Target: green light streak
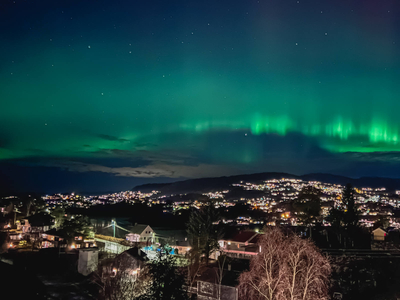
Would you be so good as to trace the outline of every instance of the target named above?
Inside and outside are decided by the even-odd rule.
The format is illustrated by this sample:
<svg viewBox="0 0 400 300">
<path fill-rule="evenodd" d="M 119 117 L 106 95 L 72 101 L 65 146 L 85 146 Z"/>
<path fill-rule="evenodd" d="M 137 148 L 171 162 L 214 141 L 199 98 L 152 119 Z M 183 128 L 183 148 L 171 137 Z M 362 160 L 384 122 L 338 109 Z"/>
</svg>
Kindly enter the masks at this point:
<svg viewBox="0 0 400 300">
<path fill-rule="evenodd" d="M 299 133 L 325 141 L 321 146 L 326 149 L 333 152 L 346 152 L 351 151 L 362 152 L 385 151 L 400 151 L 399 134 L 397 128 L 391 128 L 383 121 L 374 120 L 368 123 L 356 124 L 350 120 L 347 120 L 342 117 L 338 117 L 333 121 L 326 124 L 303 124 L 292 119 L 288 115 L 276 116 L 265 116 L 257 115 L 249 120 L 247 124 L 243 122 L 200 122 L 191 124 L 183 124 L 179 127 L 183 130 L 195 131 L 199 133 L 216 130 L 225 130 L 248 131 L 255 136 L 265 134 L 276 134 L 281 136 L 285 136 L 291 133 Z"/>
</svg>

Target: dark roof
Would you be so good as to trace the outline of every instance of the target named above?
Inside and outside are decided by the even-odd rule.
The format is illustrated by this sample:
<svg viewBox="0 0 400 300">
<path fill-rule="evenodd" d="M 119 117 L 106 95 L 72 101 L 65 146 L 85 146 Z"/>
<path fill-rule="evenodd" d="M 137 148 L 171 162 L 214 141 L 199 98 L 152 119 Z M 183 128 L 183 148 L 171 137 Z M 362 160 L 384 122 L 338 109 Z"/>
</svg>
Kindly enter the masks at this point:
<svg viewBox="0 0 400 300">
<path fill-rule="evenodd" d="M 126 235 L 130 233 L 128 230 L 125 230 L 120 228 L 116 226 L 115 229 L 115 237 L 117 238 L 126 239 Z M 112 237 L 114 236 L 114 230 L 113 226 L 111 226 L 109 227 L 100 229 L 99 231 L 98 229 L 98 234 L 99 234 Z"/>
<path fill-rule="evenodd" d="M 233 235 L 229 235 L 225 237 L 224 236 L 224 240 L 243 243 L 247 242 L 252 243 L 256 243 L 258 239 L 260 234 L 257 233 L 257 232 L 249 230 L 243 230 Z"/>
<path fill-rule="evenodd" d="M 137 234 L 141 234 L 145 229 L 148 225 L 140 224 L 136 224 L 135 226 L 131 226 L 126 228 L 124 228 L 120 226 L 119 225 L 115 226 L 115 237 L 117 238 L 126 239 L 126 235 L 132 233 Z M 113 225 L 108 227 L 104 228 L 98 230 L 97 233 L 101 235 L 104 235 L 113 237 L 114 235 L 114 229 Z"/>
<path fill-rule="evenodd" d="M 129 255 L 134 258 L 144 261 L 147 260 L 147 254 L 141 250 L 137 247 L 133 247 L 123 252 Z M 139 251 L 140 255 L 138 253 Z"/>
<path fill-rule="evenodd" d="M 51 229 L 45 232 L 45 234 L 57 236 L 58 234 L 58 230 L 56 228 L 52 228 L 54 229 Z"/>
<path fill-rule="evenodd" d="M 50 214 L 40 213 L 39 214 L 35 214 L 28 217 L 28 220 L 31 226 L 49 226 L 54 224 L 54 216 L 53 218 Z"/>
<path fill-rule="evenodd" d="M 146 228 L 146 227 L 150 225 L 141 224 L 137 224 L 133 226 L 127 228 L 131 233 L 138 234 L 140 235 Z"/>
<path fill-rule="evenodd" d="M 51 235 L 53 236 L 64 237 L 66 235 L 65 230 L 61 229 L 58 229 L 54 228 L 52 229 L 51 229 L 45 232 L 45 234 Z"/>
<path fill-rule="evenodd" d="M 215 284 L 218 282 L 218 277 L 217 275 L 219 271 L 218 267 L 209 267 L 201 273 L 201 275 L 196 280 L 203 281 Z M 241 273 L 242 272 L 233 271 L 229 271 L 225 269 L 224 268 L 222 280 L 222 285 L 231 286 L 235 287 L 238 283 L 238 279 Z"/>
</svg>

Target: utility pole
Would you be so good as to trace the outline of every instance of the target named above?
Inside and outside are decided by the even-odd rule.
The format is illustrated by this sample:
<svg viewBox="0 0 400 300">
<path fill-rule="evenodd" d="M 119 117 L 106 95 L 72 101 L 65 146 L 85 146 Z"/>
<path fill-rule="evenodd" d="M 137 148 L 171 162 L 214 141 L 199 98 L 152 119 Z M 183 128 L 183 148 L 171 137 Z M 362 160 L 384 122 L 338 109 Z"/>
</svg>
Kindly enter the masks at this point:
<svg viewBox="0 0 400 300">
<path fill-rule="evenodd" d="M 115 220 L 112 220 L 113 228 L 113 236 L 115 239 L 115 222 L 116 224 Z"/>
</svg>

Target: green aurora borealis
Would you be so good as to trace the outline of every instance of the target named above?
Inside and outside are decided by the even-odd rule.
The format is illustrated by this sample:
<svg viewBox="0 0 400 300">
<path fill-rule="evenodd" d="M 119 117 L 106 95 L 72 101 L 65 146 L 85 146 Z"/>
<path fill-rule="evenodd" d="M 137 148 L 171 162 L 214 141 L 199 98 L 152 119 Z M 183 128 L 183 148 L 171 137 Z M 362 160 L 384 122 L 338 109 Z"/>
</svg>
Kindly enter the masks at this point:
<svg viewBox="0 0 400 300">
<path fill-rule="evenodd" d="M 144 174 L 144 178 L 195 177 L 273 170 L 295 172 L 325 171 L 361 176 L 335 167 L 340 160 L 343 166 L 362 158 L 363 162 L 376 161 L 372 153 L 390 153 L 396 156 L 400 148 L 400 4 L 395 1 L 349 1 L 345 3 L 312 1 L 147 1 L 142 3 L 119 1 L 43 1 L 39 4 L 29 1 L 1 4 L 0 119 L 0 158 L 1 162 L 34 167 L 41 166 L 90 174 L 96 171 L 124 177 L 140 177 L 143 171 L 171 169 L 171 175 Z M 324 154 L 324 163 L 312 168 L 313 148 Z M 305 157 L 309 166 L 293 169 L 279 162 L 295 163 Z M 127 168 L 138 173 L 121 174 L 113 168 Z M 389 170 L 387 176 L 396 176 L 395 172 Z M 369 170 L 371 176 L 379 165 Z M 282 149 L 291 153 L 285 158 Z M 197 175 L 196 166 L 202 170 Z"/>
</svg>

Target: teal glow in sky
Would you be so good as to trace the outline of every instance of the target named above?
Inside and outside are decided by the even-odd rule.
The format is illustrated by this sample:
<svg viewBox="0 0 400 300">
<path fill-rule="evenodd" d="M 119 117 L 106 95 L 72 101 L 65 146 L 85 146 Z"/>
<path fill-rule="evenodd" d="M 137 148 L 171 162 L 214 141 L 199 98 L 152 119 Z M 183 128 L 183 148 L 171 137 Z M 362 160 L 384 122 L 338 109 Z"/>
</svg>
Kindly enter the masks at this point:
<svg viewBox="0 0 400 300">
<path fill-rule="evenodd" d="M 147 1 L 140 3 L 125 0 L 111 1 L 17 1 L 0 5 L 0 52 L 2 59 L 0 63 L 0 168 L 2 177 L 15 183 L 22 171 L 25 175 L 21 183 L 34 187 L 39 179 L 41 189 L 99 189 L 124 189 L 143 182 L 270 171 L 285 171 L 299 174 L 309 172 L 329 172 L 352 176 L 369 175 L 399 177 L 398 169 L 400 145 L 400 3 L 396 1 L 323 1 Z M 63 182 L 42 183 L 49 178 L 58 178 Z M 79 174 L 79 182 L 70 179 Z"/>
</svg>

